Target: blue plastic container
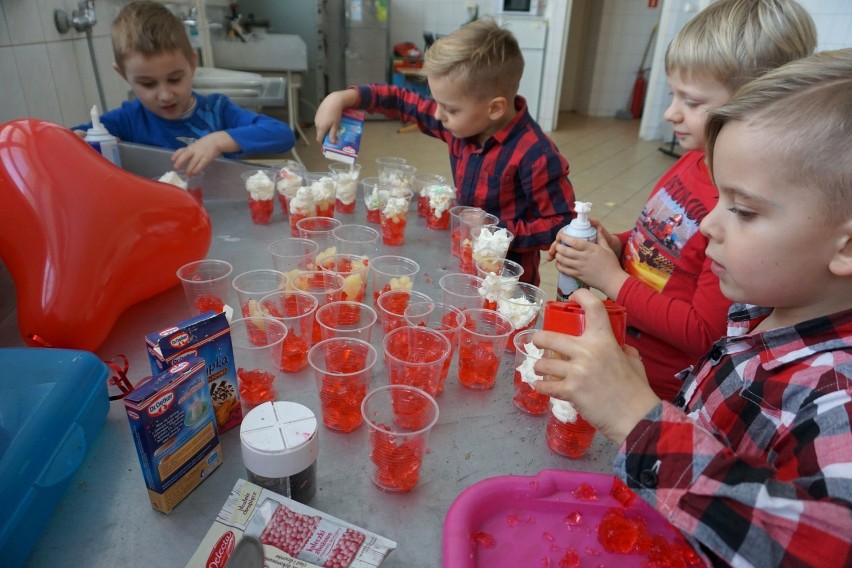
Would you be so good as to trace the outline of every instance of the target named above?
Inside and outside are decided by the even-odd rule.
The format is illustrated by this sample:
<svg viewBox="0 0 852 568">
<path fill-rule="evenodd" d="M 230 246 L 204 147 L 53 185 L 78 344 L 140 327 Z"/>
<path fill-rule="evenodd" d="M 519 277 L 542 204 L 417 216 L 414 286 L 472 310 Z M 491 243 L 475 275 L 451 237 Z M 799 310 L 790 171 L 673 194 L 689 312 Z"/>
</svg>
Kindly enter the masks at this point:
<svg viewBox="0 0 852 568">
<path fill-rule="evenodd" d="M 102 427 L 109 408 L 106 383 L 108 372 L 106 365 L 90 352 L 59 349 L 25 348 L 0 348 L 0 501 L 3 505 L 3 513 L 0 519 L 0 564 L 10 568 L 23 566 L 70 481 Z"/>
</svg>

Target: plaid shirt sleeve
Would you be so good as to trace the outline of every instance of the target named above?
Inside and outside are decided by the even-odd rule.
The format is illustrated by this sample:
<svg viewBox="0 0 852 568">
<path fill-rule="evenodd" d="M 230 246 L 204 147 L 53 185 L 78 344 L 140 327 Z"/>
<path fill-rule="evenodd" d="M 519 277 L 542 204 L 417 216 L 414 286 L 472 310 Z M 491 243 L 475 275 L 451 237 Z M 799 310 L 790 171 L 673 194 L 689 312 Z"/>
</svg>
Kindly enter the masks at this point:
<svg viewBox="0 0 852 568">
<path fill-rule="evenodd" d="M 365 110 L 379 113 L 389 118 L 398 119 L 404 122 L 414 122 L 422 132 L 450 143 L 453 137 L 434 116 L 436 105 L 434 100 L 422 96 L 416 92 L 393 85 L 371 84 L 357 87 L 359 95 L 359 108 Z"/>
<path fill-rule="evenodd" d="M 752 343 L 761 346 L 747 358 L 727 357 L 714 347 L 695 376 L 681 393 L 690 399 L 688 414 L 670 403 L 661 403 L 636 426 L 620 449 L 614 465 L 615 473 L 697 544 L 715 562 L 743 566 L 852 566 L 852 351 L 848 326 L 845 334 L 830 341 L 836 348 L 814 350 L 805 337 L 786 345 L 772 345 L 766 336 Z"/>
</svg>

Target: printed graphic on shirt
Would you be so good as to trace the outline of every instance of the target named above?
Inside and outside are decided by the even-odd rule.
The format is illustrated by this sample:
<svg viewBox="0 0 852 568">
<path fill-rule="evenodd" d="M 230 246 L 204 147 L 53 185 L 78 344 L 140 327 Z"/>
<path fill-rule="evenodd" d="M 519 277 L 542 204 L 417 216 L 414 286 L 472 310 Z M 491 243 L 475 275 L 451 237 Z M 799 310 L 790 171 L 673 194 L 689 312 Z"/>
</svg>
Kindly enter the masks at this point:
<svg viewBox="0 0 852 568">
<path fill-rule="evenodd" d="M 628 240 L 624 258 L 625 271 L 656 291 L 662 292 L 681 256 L 683 246 L 698 230 L 699 221 L 706 213 L 706 208 L 696 199 L 690 199 L 690 191 L 684 187 L 680 177 L 674 177 L 647 202 Z"/>
</svg>

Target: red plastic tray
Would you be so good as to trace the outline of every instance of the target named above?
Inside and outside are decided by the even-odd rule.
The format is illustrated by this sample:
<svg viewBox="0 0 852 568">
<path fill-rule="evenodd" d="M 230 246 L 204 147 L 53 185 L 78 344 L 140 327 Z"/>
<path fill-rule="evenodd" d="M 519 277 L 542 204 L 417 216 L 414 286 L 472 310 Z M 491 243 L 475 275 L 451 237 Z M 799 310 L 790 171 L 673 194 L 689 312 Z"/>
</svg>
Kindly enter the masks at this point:
<svg viewBox="0 0 852 568">
<path fill-rule="evenodd" d="M 465 489 L 455 500 L 448 511 L 443 531 L 443 566 L 447 568 L 515 568 L 519 566 L 552 566 L 556 568 L 570 546 L 580 556 L 580 566 L 647 566 L 647 557 L 639 553 L 621 554 L 606 552 L 598 539 L 598 526 L 605 513 L 614 508 L 623 509 L 628 517 L 641 516 L 646 522 L 648 533 L 661 536 L 670 544 L 679 533 L 669 522 L 638 496 L 627 509 L 609 494 L 615 476 L 608 474 L 554 470 L 544 470 L 534 476 L 503 476 L 483 480 Z M 579 499 L 574 493 L 583 484 L 590 486 L 598 497 L 594 500 Z M 569 514 L 575 522 L 579 513 L 577 524 L 565 523 Z"/>
</svg>

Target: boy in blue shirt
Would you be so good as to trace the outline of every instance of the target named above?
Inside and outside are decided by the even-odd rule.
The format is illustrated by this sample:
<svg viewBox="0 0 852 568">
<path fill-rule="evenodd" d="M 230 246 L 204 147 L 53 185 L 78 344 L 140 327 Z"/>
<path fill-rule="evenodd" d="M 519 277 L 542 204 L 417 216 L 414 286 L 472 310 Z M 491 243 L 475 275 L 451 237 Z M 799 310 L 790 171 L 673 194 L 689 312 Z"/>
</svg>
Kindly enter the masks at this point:
<svg viewBox="0 0 852 568">
<path fill-rule="evenodd" d="M 272 118 L 243 109 L 223 95 L 217 94 L 203 96 L 192 92 L 192 81 L 197 59 L 181 21 L 162 4 L 146 0 L 132 2 L 123 8 L 112 25 L 112 41 L 115 58 L 114 69 L 130 84 L 136 98 L 102 115 L 101 120 L 108 131 L 121 140 L 177 150 L 171 155 L 174 168 L 190 176 L 200 172 L 217 157 L 240 158 L 250 154 L 288 152 L 295 143 L 294 134 L 288 125 Z M 81 134 L 92 124 L 84 124 L 71 128 Z M 187 146 L 179 138 L 188 138 L 196 140 Z"/>
</svg>

